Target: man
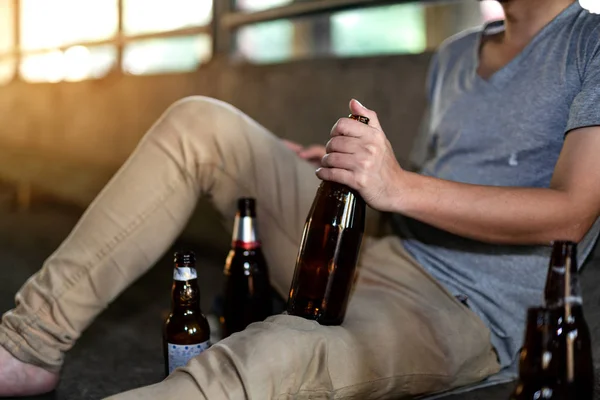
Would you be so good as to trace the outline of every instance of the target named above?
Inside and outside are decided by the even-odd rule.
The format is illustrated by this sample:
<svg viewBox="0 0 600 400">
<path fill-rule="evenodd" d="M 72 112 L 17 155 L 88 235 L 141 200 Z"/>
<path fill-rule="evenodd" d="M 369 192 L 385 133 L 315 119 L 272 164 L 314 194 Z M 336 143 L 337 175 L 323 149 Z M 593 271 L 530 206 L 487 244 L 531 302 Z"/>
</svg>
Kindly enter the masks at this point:
<svg viewBox="0 0 600 400">
<path fill-rule="evenodd" d="M 584 257 L 597 237 L 600 191 L 600 21 L 571 0 L 505 0 L 503 5 L 507 21 L 462 34 L 446 42 L 433 58 L 428 87 L 431 112 L 427 132 L 414 156 L 423 167 L 420 175 L 399 167 L 375 112 L 352 100 L 350 112 L 370 117 L 370 126 L 342 117 L 333 128 L 316 177 L 343 183 L 357 189 L 371 207 L 398 215 L 394 224 L 403 241 L 396 236 L 366 242 L 361 260 L 361 273 L 343 327 L 325 327 L 304 319 L 280 314 L 222 341 L 159 384 L 118 395 L 115 399 L 202 398 L 389 398 L 444 390 L 479 381 L 505 367 L 514 371 L 517 351 L 522 339 L 525 307 L 541 303 L 549 243 L 556 239 L 578 241 Z M 289 158 L 290 151 L 277 138 L 231 106 L 206 98 L 189 98 L 175 104 L 156 123 L 121 170 L 96 199 L 64 243 L 17 294 L 17 307 L 4 315 L 0 333 L 0 394 L 31 394 L 55 387 L 64 354 L 98 313 L 130 283 L 146 271 L 178 236 L 200 195 L 209 195 L 223 215 L 231 221 L 238 196 L 249 195 L 259 198 L 262 234 L 275 288 L 283 295 L 287 293 L 304 220 L 318 182 L 309 163 Z M 296 151 L 307 158 L 320 150 Z M 466 294 L 466 306 L 455 298 Z"/>
</svg>

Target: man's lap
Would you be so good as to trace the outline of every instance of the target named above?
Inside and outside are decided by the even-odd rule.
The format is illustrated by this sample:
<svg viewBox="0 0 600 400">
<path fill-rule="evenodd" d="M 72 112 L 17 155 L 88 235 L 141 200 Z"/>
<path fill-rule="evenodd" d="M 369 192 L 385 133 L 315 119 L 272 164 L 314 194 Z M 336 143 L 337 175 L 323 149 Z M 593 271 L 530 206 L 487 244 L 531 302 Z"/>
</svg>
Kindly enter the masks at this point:
<svg viewBox="0 0 600 400">
<path fill-rule="evenodd" d="M 343 326 L 321 326 L 315 322 L 288 315 L 274 316 L 218 343 L 160 384 L 121 395 L 116 399 L 151 398 L 165 389 L 176 390 L 178 395 L 192 395 L 209 398 L 255 398 L 259 399 L 298 398 L 396 398 L 404 395 L 440 391 L 482 380 L 499 369 L 489 338 L 489 331 L 477 317 L 445 290 L 405 253 L 398 237 L 369 240 L 362 255 L 360 275 Z M 185 382 L 179 390 L 174 382 Z"/>
</svg>

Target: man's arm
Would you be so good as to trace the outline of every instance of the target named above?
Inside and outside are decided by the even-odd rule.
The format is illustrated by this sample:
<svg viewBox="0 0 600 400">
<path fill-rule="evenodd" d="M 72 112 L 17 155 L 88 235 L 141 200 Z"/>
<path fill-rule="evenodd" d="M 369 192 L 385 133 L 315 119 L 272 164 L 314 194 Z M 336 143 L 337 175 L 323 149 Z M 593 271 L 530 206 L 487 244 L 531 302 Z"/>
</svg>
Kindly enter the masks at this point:
<svg viewBox="0 0 600 400">
<path fill-rule="evenodd" d="M 360 192 L 370 206 L 379 210 L 401 213 L 452 233 L 485 242 L 512 244 L 546 244 L 557 239 L 580 241 L 600 213 L 600 127 L 581 128 L 571 131 L 567 136 L 549 188 L 528 188 L 498 187 L 464 184 L 423 176 L 402 170 L 395 159 L 391 147 L 379 125 L 376 114 L 354 101 L 350 103 L 352 112 L 368 116 L 373 123 L 369 127 L 348 119 L 341 119 L 332 129 L 332 138 L 327 146 L 328 154 L 323 158 L 322 167 L 316 172 L 320 178 L 346 184 Z"/>
<path fill-rule="evenodd" d="M 393 210 L 459 235 L 487 242 L 514 244 L 540 244 L 558 240 L 580 241 L 598 217 L 600 208 L 600 127 L 588 127 L 570 132 L 567 136 L 549 188 L 496 187 L 464 184 L 408 173 L 404 173 L 403 184 L 405 193 L 397 195 Z"/>
</svg>

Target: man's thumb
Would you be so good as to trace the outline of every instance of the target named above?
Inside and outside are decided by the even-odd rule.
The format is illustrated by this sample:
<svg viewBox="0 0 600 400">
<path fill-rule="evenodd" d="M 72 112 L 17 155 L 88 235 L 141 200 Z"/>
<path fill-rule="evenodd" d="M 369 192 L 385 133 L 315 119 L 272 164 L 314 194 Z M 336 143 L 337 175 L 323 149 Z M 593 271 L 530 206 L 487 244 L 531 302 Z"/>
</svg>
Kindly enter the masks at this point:
<svg viewBox="0 0 600 400">
<path fill-rule="evenodd" d="M 381 127 L 376 113 L 362 105 L 358 100 L 352 99 L 349 104 L 350 112 L 353 114 L 363 116 L 369 118 L 369 125 L 378 129 L 381 130 Z"/>
</svg>

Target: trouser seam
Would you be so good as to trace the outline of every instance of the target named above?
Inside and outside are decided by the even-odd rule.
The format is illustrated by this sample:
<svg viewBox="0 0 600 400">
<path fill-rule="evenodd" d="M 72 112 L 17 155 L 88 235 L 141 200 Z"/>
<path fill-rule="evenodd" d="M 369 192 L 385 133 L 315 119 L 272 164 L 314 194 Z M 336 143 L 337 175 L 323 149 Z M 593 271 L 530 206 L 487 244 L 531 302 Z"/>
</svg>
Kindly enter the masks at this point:
<svg viewBox="0 0 600 400">
<path fill-rule="evenodd" d="M 410 378 L 413 380 L 425 380 L 431 378 L 436 378 L 450 381 L 455 379 L 456 377 L 450 375 L 440 374 L 418 373 L 412 373 L 410 374 L 404 374 L 375 379 L 370 381 L 345 386 L 332 390 L 315 389 L 315 390 L 306 389 L 300 390 L 294 393 L 282 393 L 277 396 L 279 399 L 283 396 L 296 396 L 304 393 L 307 394 L 334 394 L 340 391 L 350 389 L 364 385 L 371 384 L 383 381 L 396 379 L 397 378 Z"/>
</svg>

